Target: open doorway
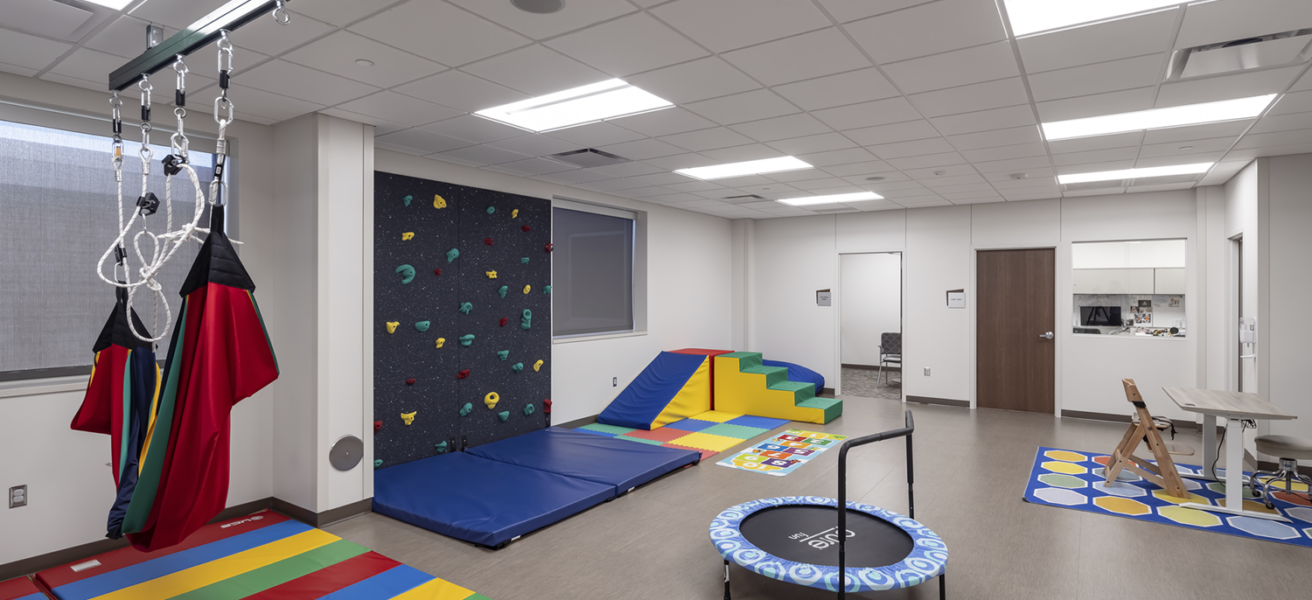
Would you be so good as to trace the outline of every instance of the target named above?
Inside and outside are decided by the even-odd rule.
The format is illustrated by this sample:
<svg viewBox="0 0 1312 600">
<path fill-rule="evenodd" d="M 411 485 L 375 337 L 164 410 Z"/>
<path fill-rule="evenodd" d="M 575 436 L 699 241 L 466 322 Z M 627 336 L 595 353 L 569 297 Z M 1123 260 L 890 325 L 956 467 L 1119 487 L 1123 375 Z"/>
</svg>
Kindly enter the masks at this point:
<svg viewBox="0 0 1312 600">
<path fill-rule="evenodd" d="M 902 399 L 901 374 L 902 338 L 902 253 L 897 253 L 841 254 L 840 340 L 841 388 L 843 395 L 898 400 Z"/>
</svg>

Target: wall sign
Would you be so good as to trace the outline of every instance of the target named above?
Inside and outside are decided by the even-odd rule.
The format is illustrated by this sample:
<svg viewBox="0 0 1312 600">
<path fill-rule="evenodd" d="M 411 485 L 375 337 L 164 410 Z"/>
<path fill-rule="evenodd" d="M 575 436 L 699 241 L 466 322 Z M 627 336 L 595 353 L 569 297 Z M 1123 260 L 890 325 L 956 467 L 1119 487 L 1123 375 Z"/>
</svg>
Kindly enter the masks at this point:
<svg viewBox="0 0 1312 600">
<path fill-rule="evenodd" d="M 832 295 L 830 289 L 816 290 L 816 301 L 818 306 L 832 306 Z"/>
<path fill-rule="evenodd" d="M 950 290 L 946 292 L 947 300 L 947 307 L 951 309 L 964 309 L 966 306 L 966 295 L 964 289 L 959 289 L 955 290 Z"/>
</svg>

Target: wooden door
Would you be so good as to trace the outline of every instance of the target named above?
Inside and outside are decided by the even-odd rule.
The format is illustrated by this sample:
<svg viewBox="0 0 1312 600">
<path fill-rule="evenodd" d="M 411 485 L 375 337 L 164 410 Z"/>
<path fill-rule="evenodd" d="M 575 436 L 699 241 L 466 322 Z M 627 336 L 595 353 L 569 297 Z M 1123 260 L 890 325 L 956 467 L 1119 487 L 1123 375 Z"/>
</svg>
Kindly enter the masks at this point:
<svg viewBox="0 0 1312 600">
<path fill-rule="evenodd" d="M 1053 249 L 981 251 L 977 253 L 977 406 L 1052 414 L 1054 410 L 1055 366 L 1055 342 L 1047 336 L 1055 336 L 1055 258 Z"/>
</svg>

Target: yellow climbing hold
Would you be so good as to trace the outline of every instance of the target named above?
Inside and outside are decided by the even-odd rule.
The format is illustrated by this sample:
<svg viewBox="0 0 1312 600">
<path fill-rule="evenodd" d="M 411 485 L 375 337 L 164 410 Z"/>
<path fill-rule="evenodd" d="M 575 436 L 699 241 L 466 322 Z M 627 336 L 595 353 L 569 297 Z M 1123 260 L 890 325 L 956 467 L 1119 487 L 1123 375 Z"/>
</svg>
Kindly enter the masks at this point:
<svg viewBox="0 0 1312 600">
<path fill-rule="evenodd" d="M 512 218 L 517 218 L 518 210 L 519 209 L 513 209 L 512 212 Z"/>
<path fill-rule="evenodd" d="M 399 322 L 386 322 L 386 326 L 388 334 L 393 334 L 399 325 Z"/>
<path fill-rule="evenodd" d="M 543 360 L 538 360 L 534 365 L 534 372 L 539 371 L 544 362 Z"/>
<path fill-rule="evenodd" d="M 436 341 L 436 348 L 442 348 L 445 342 L 445 338 L 438 338 Z"/>
<path fill-rule="evenodd" d="M 409 413 L 401 413 L 401 417 L 407 426 L 412 424 L 417 413 L 417 410 Z"/>
<path fill-rule="evenodd" d="M 402 240 L 404 241 L 408 241 L 412 239 L 413 239 L 415 234 L 412 232 L 405 232 L 403 233 L 402 234 Z"/>
<path fill-rule="evenodd" d="M 531 290 L 531 285 L 525 285 L 523 289 L 523 293 L 525 294 L 529 294 Z"/>
<path fill-rule="evenodd" d="M 446 208 L 447 204 L 444 198 L 439 195 L 435 195 L 433 203 L 434 208 L 439 209 Z"/>
<path fill-rule="evenodd" d="M 497 273 L 494 269 L 493 271 L 489 271 L 485 272 L 486 276 L 490 279 L 496 279 L 497 277 Z"/>
<path fill-rule="evenodd" d="M 496 406 L 499 401 L 499 395 L 495 392 L 489 392 L 485 397 L 484 402 L 488 409 L 492 409 Z"/>
</svg>

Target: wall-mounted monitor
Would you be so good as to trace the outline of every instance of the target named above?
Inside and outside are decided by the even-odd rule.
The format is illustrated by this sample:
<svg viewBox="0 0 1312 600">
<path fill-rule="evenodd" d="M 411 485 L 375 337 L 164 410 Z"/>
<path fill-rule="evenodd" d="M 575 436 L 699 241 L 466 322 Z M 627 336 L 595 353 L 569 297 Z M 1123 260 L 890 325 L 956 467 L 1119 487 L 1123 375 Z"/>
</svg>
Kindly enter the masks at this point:
<svg viewBox="0 0 1312 600">
<path fill-rule="evenodd" d="M 1080 306 L 1081 325 L 1086 326 L 1113 326 L 1118 327 L 1122 325 L 1121 314 L 1121 307 L 1117 306 Z"/>
</svg>

